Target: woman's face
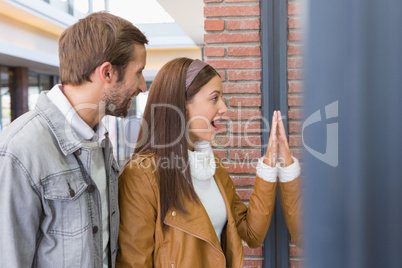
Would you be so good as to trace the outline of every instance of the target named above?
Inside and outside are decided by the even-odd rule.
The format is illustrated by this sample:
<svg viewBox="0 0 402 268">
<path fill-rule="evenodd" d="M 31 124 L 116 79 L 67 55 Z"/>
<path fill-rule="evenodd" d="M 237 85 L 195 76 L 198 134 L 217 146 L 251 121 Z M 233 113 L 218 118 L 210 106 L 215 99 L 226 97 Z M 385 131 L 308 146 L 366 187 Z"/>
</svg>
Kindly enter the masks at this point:
<svg viewBox="0 0 402 268">
<path fill-rule="evenodd" d="M 189 129 L 189 136 L 191 143 L 200 139 L 208 141 L 212 141 L 213 140 L 218 129 L 215 124 L 216 122 L 221 120 L 223 115 L 227 112 L 227 108 L 222 97 L 222 83 L 219 76 L 215 76 L 205 85 L 199 91 L 193 98 L 193 99 L 186 104 L 187 114 L 189 119 L 188 123 Z"/>
</svg>

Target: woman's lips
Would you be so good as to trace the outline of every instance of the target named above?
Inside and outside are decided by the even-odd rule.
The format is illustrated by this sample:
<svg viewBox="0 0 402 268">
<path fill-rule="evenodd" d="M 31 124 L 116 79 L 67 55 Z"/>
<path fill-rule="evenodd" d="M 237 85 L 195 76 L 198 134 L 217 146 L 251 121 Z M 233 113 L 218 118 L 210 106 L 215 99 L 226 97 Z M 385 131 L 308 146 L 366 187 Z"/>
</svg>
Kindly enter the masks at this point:
<svg viewBox="0 0 402 268">
<path fill-rule="evenodd" d="M 220 128 L 217 127 L 215 123 L 219 122 L 220 120 L 221 122 L 221 118 L 217 118 L 213 120 L 212 119 L 211 124 L 215 131 L 216 131 Z"/>
<path fill-rule="evenodd" d="M 211 124 L 215 131 L 219 130 L 218 129 L 218 127 L 216 126 L 214 121 L 211 121 Z"/>
</svg>

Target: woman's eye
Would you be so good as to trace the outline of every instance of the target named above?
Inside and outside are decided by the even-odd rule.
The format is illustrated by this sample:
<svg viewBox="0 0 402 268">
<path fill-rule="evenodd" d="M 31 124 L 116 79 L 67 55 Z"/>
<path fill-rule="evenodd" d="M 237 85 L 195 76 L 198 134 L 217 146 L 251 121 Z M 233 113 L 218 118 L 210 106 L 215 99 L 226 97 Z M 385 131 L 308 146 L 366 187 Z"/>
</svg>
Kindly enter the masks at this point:
<svg viewBox="0 0 402 268">
<path fill-rule="evenodd" d="M 212 100 L 215 101 L 217 100 L 217 97 L 213 97 Z"/>
</svg>

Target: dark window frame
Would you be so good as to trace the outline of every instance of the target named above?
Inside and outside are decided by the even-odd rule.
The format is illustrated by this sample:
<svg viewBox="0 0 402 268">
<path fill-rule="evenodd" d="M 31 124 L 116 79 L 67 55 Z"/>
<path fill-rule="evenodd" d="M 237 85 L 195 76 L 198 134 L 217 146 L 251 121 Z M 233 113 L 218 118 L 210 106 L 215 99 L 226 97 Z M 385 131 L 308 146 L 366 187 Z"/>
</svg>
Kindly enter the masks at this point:
<svg viewBox="0 0 402 268">
<path fill-rule="evenodd" d="M 263 123 L 264 129 L 268 129 L 272 122 L 272 115 L 274 110 L 280 110 L 283 116 L 285 128 L 288 137 L 288 126 L 287 122 L 288 100 L 287 61 L 287 1 L 275 0 L 261 0 L 261 28 L 262 82 L 261 86 L 262 98 L 262 116 L 266 119 Z M 289 234 L 285 222 L 279 198 L 279 194 L 277 194 L 275 209 L 267 235 L 264 242 L 264 262 L 263 267 L 271 267 L 289 268 Z M 270 132 L 263 132 L 262 141 L 264 145 L 268 145 L 269 136 Z M 266 146 L 264 146 L 263 152 L 265 155 Z M 269 126 L 265 125 L 269 121 Z"/>
</svg>

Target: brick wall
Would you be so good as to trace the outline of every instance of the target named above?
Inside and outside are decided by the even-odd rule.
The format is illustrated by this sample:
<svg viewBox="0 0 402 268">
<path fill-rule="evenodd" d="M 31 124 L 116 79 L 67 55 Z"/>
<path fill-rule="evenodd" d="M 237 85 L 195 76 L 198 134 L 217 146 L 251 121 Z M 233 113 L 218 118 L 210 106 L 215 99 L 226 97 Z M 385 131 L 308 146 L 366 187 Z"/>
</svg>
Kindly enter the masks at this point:
<svg viewBox="0 0 402 268">
<path fill-rule="evenodd" d="M 260 24 L 260 8 L 258 0 L 204 0 L 205 4 L 204 14 L 205 18 L 205 44 L 204 55 L 207 62 L 219 71 L 222 76 L 224 97 L 228 108 L 228 119 L 221 124 L 224 130 L 217 136 L 215 151 L 224 161 L 227 169 L 237 187 L 238 196 L 247 202 L 250 197 L 254 183 L 255 171 L 255 165 L 251 164 L 252 159 L 261 158 L 261 79 Z M 244 245 L 245 255 L 245 267 L 262 267 L 262 248 L 251 249 Z"/>
<path fill-rule="evenodd" d="M 215 151 L 223 160 L 228 171 L 237 187 L 238 194 L 247 204 L 253 188 L 255 173 L 255 165 L 252 161 L 261 157 L 261 66 L 260 27 L 260 0 L 204 0 L 205 34 L 204 41 L 205 45 L 204 54 L 205 60 L 211 65 L 218 70 L 222 78 L 225 101 L 228 108 L 227 120 L 220 122 L 221 130 L 217 136 L 215 144 Z M 288 48 L 289 108 L 289 127 L 291 153 L 300 159 L 301 153 L 301 139 L 300 134 L 302 114 L 301 106 L 302 102 L 302 77 L 300 16 L 301 10 L 296 0 L 289 0 L 288 18 L 289 26 Z M 262 248 L 250 249 L 244 245 L 245 253 L 244 267 L 262 267 L 263 258 L 262 253 Z M 301 267 L 301 250 L 290 244 L 291 267 Z"/>
<path fill-rule="evenodd" d="M 303 52 L 302 41 L 302 20 L 301 16 L 302 12 L 302 7 L 301 0 L 288 0 L 288 70 L 288 104 L 289 108 L 288 113 L 289 135 L 289 143 L 292 154 L 300 160 L 302 166 L 302 145 L 301 131 L 303 115 L 302 104 L 303 106 L 303 100 L 302 96 L 303 88 L 302 77 L 303 79 L 302 64 L 302 56 Z M 303 267 L 303 252 L 292 243 L 290 244 L 290 268 L 299 268 Z"/>
</svg>

